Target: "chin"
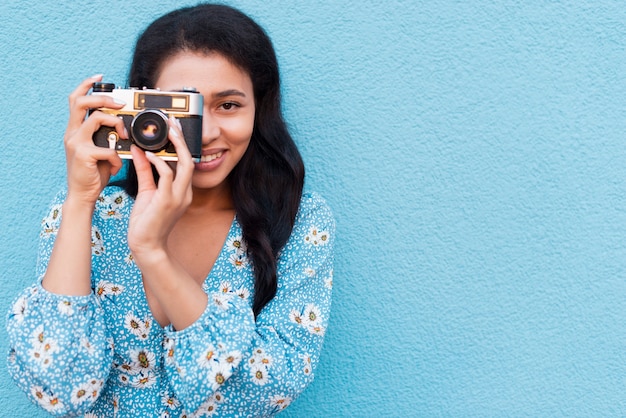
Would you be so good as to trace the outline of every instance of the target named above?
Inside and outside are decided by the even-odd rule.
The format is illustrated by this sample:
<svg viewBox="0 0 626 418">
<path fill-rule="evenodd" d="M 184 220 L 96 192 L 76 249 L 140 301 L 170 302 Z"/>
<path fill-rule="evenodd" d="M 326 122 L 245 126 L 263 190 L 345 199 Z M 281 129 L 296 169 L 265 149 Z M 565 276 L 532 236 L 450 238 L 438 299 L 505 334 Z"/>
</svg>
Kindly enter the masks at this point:
<svg viewBox="0 0 626 418">
<path fill-rule="evenodd" d="M 225 186 L 226 180 L 224 179 L 209 179 L 205 178 L 197 179 L 193 178 L 192 181 L 192 187 L 197 190 L 207 190 L 223 188 Z"/>
</svg>

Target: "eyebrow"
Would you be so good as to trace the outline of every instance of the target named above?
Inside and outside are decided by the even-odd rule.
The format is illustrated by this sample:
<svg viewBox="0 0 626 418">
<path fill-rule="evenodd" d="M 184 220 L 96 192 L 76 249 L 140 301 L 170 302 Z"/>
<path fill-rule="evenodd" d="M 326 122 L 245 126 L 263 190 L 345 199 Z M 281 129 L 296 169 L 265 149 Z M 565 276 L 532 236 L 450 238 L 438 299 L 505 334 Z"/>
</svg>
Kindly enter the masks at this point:
<svg viewBox="0 0 626 418">
<path fill-rule="evenodd" d="M 241 91 L 234 89 L 229 89 L 231 90 L 227 90 L 220 92 L 214 94 L 213 97 L 217 98 L 221 98 L 231 96 L 236 96 L 247 97 L 246 94 Z"/>
</svg>

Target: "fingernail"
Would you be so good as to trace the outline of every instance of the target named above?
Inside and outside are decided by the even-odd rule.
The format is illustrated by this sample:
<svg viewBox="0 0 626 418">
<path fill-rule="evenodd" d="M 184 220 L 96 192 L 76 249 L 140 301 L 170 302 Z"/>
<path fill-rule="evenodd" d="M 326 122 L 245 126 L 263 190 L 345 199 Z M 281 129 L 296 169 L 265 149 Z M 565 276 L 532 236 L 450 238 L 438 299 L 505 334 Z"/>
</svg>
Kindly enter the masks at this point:
<svg viewBox="0 0 626 418">
<path fill-rule="evenodd" d="M 104 74 L 97 74 L 90 77 L 92 79 L 98 79 L 104 76 L 102 75 Z"/>
<path fill-rule="evenodd" d="M 116 98 L 113 99 L 114 103 L 122 105 L 126 105 L 126 102 L 120 99 Z"/>
<path fill-rule="evenodd" d="M 149 151 L 146 150 L 145 153 L 146 156 L 153 157 L 155 154 L 153 152 Z"/>
<path fill-rule="evenodd" d="M 127 129 L 126 128 L 125 126 L 124 129 L 124 136 L 125 134 L 126 138 L 129 138 L 129 134 Z"/>
<path fill-rule="evenodd" d="M 181 123 L 179 119 L 175 119 L 175 121 L 177 125 L 180 129 L 182 132 L 182 127 Z"/>
</svg>

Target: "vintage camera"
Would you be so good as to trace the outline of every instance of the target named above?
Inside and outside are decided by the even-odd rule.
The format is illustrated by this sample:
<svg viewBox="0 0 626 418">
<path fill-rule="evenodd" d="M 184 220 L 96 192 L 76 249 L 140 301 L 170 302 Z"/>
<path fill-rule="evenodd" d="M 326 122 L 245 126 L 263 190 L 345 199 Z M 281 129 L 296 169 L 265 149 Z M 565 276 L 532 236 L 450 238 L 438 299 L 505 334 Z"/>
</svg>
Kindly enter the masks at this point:
<svg viewBox="0 0 626 418">
<path fill-rule="evenodd" d="M 177 155 L 174 146 L 168 139 L 168 118 L 171 114 L 180 121 L 186 143 L 195 162 L 199 162 L 201 156 L 203 96 L 192 88 L 186 88 L 180 91 L 163 91 L 156 89 L 116 88 L 114 84 L 99 82 L 93 84 L 92 95 L 105 95 L 122 101 L 127 104 L 121 109 L 99 108 L 100 111 L 117 116 L 122 119 L 129 134 L 129 139 L 120 138 L 114 128 L 102 126 L 93 134 L 93 140 L 96 145 L 101 147 L 115 149 L 122 159 L 131 159 L 130 147 L 133 143 L 142 149 L 150 151 L 166 161 L 177 161 Z"/>
</svg>

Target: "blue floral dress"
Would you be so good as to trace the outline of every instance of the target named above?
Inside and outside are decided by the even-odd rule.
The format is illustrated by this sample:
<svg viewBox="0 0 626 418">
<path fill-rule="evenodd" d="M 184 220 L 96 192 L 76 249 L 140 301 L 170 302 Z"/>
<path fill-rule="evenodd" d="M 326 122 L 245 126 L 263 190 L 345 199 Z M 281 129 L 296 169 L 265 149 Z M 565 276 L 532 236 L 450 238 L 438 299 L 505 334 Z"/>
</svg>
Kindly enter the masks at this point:
<svg viewBox="0 0 626 418">
<path fill-rule="evenodd" d="M 8 315 L 7 326 L 9 341 L 8 369 L 16 384 L 37 404 L 54 415 L 94 417 L 149 417 L 272 416 L 287 407 L 313 379 L 329 317 L 333 271 L 334 219 L 324 200 L 316 194 L 303 194 L 292 235 L 278 258 L 278 294 L 260 313 L 255 321 L 252 309 L 254 279 L 240 225 L 235 217 L 224 246 L 203 286 L 210 299 L 206 310 L 196 322 L 181 331 L 159 325 L 152 316 L 144 291 L 140 271 L 133 260 L 127 244 L 127 227 L 133 201 L 121 188 L 107 187 L 97 202 L 92 225 L 92 293 L 87 296 L 63 296 L 48 292 L 40 284 L 47 265 L 59 225 L 65 193 L 60 193 L 43 221 L 37 270 L 39 281 L 16 298 Z"/>
</svg>

